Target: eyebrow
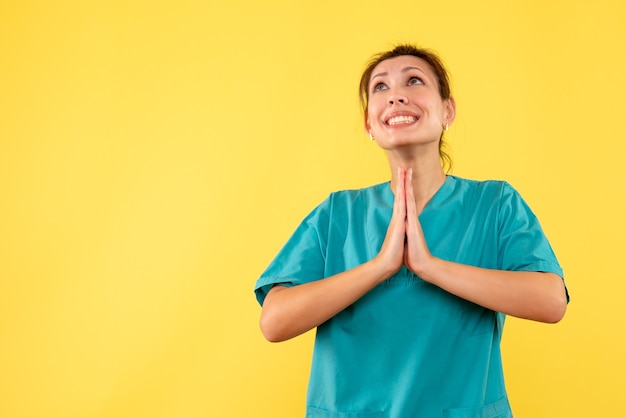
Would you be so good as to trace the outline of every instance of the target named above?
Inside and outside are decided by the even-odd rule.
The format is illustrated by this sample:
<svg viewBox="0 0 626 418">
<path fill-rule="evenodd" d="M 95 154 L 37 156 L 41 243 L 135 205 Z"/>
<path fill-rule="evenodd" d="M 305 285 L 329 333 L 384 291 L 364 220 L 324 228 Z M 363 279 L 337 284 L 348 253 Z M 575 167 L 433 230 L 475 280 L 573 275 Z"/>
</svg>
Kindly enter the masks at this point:
<svg viewBox="0 0 626 418">
<path fill-rule="evenodd" d="M 418 67 L 408 66 L 410 67 L 406 67 L 401 70 L 402 73 L 405 73 L 412 70 L 417 70 L 421 72 L 426 75 L 428 74 L 425 71 Z M 382 72 L 374 75 L 370 78 L 370 81 L 377 77 L 381 77 L 386 76 L 389 74 L 386 72 Z"/>
</svg>

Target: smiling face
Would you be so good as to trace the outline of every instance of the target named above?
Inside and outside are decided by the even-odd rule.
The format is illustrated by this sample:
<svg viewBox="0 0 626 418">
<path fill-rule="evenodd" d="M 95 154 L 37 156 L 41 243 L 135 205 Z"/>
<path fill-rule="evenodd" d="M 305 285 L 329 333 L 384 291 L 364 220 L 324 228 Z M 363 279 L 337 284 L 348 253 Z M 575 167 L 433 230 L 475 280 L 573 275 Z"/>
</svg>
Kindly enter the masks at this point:
<svg viewBox="0 0 626 418">
<path fill-rule="evenodd" d="M 387 150 L 412 145 L 433 144 L 438 153 L 438 145 L 444 126 L 452 122 L 455 115 L 455 106 L 453 98 L 442 99 L 439 90 L 439 82 L 430 65 L 425 61 L 414 56 L 404 55 L 381 61 L 372 71 L 368 86 L 368 94 L 367 111 L 365 115 L 365 129 L 374 136 L 379 146 Z"/>
</svg>

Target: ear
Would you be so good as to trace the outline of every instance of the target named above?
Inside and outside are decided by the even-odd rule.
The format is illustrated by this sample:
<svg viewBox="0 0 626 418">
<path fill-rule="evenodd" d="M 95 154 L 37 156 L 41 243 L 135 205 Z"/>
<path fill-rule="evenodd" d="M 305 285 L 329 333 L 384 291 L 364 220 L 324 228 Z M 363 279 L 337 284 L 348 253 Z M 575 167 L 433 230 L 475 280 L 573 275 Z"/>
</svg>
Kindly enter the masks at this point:
<svg viewBox="0 0 626 418">
<path fill-rule="evenodd" d="M 453 97 L 451 96 L 450 98 L 446 100 L 444 107 L 444 117 L 446 122 L 450 125 L 452 124 L 455 119 L 456 115 L 456 103 Z"/>
<path fill-rule="evenodd" d="M 371 129 L 370 122 L 369 124 L 369 119 L 367 109 L 364 113 L 364 128 L 367 134 L 369 134 Z"/>
</svg>

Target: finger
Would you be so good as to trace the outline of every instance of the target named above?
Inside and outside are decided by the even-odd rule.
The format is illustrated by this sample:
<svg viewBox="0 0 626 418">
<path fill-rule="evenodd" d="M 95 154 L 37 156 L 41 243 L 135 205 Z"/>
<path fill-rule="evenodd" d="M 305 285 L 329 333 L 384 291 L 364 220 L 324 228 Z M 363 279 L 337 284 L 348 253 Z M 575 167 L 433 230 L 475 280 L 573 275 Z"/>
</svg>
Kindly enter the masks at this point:
<svg viewBox="0 0 626 418">
<path fill-rule="evenodd" d="M 412 180 L 412 170 L 409 170 L 405 184 L 406 194 L 407 217 L 405 225 L 407 240 L 407 248 L 406 253 L 408 257 L 414 256 L 418 256 L 425 251 L 427 251 L 422 229 L 420 224 L 411 180 Z"/>
<path fill-rule="evenodd" d="M 406 174 L 404 170 L 399 167 L 397 173 L 397 178 L 394 207 L 394 212 L 391 219 L 392 239 L 396 246 L 396 250 L 403 252 L 403 248 L 401 250 L 400 246 L 403 247 L 405 238 L 406 230 L 406 226 L 405 222 L 406 216 L 406 208 L 404 184 Z"/>
<path fill-rule="evenodd" d="M 385 238 L 380 251 L 380 257 L 395 268 L 399 268 L 403 261 L 404 255 L 405 233 L 405 209 L 404 186 L 405 174 L 403 170 L 398 169 L 396 178 L 395 193 L 392 216 L 390 222 Z"/>
<path fill-rule="evenodd" d="M 395 198 L 394 207 L 394 215 L 398 221 L 404 221 L 406 214 L 405 187 L 405 183 L 406 173 L 402 168 L 398 167 L 397 174 L 397 178 Z"/>
<path fill-rule="evenodd" d="M 413 188 L 412 183 L 412 176 L 413 174 L 412 169 L 409 169 L 406 176 L 405 185 L 405 192 L 406 196 L 405 201 L 407 215 L 406 217 L 408 226 L 413 227 L 417 218 L 417 209 L 415 201 Z"/>
</svg>

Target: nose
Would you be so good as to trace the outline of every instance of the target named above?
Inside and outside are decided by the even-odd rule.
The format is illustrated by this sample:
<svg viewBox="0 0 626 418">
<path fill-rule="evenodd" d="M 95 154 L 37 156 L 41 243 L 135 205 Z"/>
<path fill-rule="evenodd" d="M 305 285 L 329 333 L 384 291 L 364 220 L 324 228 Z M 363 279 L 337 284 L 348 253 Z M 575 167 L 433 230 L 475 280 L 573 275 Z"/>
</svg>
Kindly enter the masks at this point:
<svg viewBox="0 0 626 418">
<path fill-rule="evenodd" d="M 407 104 L 409 99 L 405 96 L 400 94 L 392 94 L 388 99 L 388 105 L 391 106 L 395 104 Z"/>
</svg>

